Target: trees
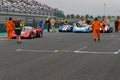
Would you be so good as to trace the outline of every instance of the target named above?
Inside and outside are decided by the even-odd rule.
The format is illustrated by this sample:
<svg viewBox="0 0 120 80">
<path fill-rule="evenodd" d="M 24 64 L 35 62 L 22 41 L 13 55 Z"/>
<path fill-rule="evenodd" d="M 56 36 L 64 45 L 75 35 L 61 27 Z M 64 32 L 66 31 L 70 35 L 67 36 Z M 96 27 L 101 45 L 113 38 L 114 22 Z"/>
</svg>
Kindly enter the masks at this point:
<svg viewBox="0 0 120 80">
<path fill-rule="evenodd" d="M 66 14 L 66 18 L 70 18 L 72 17 L 68 14 L 67 16 Z"/>
<path fill-rule="evenodd" d="M 74 14 L 71 14 L 71 17 L 72 19 L 76 17 L 75 16 Z"/>
<path fill-rule="evenodd" d="M 74 18 L 79 19 L 80 17 L 80 15 L 76 15 L 76 17 Z"/>
<path fill-rule="evenodd" d="M 89 18 L 89 15 L 87 14 L 86 13 L 85 18 Z"/>
</svg>

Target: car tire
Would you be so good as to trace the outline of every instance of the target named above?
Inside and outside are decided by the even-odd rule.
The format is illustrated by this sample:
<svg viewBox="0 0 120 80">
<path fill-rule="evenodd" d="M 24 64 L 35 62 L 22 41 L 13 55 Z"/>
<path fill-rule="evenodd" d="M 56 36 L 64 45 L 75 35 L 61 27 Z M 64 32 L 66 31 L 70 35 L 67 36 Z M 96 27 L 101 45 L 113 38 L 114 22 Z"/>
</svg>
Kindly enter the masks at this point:
<svg viewBox="0 0 120 80">
<path fill-rule="evenodd" d="M 110 28 L 108 32 L 111 33 L 113 32 L 113 28 Z"/>
<path fill-rule="evenodd" d="M 59 32 L 62 32 L 62 30 L 59 30 Z"/>
<path fill-rule="evenodd" d="M 37 32 L 37 37 L 41 37 L 41 32 Z"/>
<path fill-rule="evenodd" d="M 87 29 L 86 33 L 89 33 L 89 27 L 88 30 Z"/>
<path fill-rule="evenodd" d="M 35 38 L 34 37 L 33 33 L 31 33 L 29 38 L 31 39 Z"/>
</svg>

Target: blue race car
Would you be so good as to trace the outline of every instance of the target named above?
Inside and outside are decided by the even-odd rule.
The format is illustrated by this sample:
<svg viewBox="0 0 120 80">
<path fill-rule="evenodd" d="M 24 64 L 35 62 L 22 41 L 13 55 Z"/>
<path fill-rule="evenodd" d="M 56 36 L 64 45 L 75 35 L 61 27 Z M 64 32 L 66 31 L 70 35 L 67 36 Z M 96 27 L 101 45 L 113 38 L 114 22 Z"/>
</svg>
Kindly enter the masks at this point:
<svg viewBox="0 0 120 80">
<path fill-rule="evenodd" d="M 92 32 L 93 31 L 91 25 L 83 24 L 82 25 L 79 23 L 74 23 L 73 26 L 74 24 L 73 31 L 74 33 L 79 32 L 87 33 L 88 32 Z"/>
<path fill-rule="evenodd" d="M 60 33 L 61 32 L 72 32 L 73 30 L 73 26 L 68 24 L 66 24 L 58 27 L 60 28 L 58 29 Z"/>
</svg>

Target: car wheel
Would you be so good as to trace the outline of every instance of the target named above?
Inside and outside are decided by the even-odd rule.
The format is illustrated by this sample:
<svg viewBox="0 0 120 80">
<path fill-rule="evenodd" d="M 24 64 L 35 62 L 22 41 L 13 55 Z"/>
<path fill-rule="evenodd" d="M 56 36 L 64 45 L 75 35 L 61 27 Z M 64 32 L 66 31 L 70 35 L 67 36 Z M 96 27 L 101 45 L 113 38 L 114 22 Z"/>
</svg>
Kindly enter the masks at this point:
<svg viewBox="0 0 120 80">
<path fill-rule="evenodd" d="M 35 36 L 40 37 L 41 36 L 41 32 L 37 32 L 37 35 Z"/>
<path fill-rule="evenodd" d="M 111 33 L 113 32 L 113 28 L 110 28 L 108 32 Z"/>
<path fill-rule="evenodd" d="M 113 32 L 113 28 L 111 28 L 110 32 L 112 33 Z"/>
<path fill-rule="evenodd" d="M 62 30 L 59 30 L 59 32 L 62 32 Z"/>
<path fill-rule="evenodd" d="M 89 33 L 89 27 L 88 30 L 85 32 Z"/>
<path fill-rule="evenodd" d="M 34 38 L 34 36 L 32 32 L 30 35 L 30 39 Z"/>
<path fill-rule="evenodd" d="M 40 32 L 38 37 L 41 37 L 42 32 Z"/>
</svg>

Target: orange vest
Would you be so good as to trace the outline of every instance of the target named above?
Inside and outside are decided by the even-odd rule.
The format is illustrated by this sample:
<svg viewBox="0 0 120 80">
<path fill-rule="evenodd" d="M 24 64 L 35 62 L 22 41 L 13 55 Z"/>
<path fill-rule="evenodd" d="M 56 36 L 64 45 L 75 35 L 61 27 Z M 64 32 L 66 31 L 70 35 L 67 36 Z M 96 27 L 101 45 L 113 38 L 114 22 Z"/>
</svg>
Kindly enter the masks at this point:
<svg viewBox="0 0 120 80">
<path fill-rule="evenodd" d="M 14 25 L 13 21 L 6 21 L 5 24 L 7 30 L 10 29 L 14 29 Z"/>
<path fill-rule="evenodd" d="M 92 26 L 93 30 L 100 29 L 101 27 L 101 25 L 99 21 L 93 21 Z"/>
<path fill-rule="evenodd" d="M 103 19 L 102 24 L 102 26 L 105 26 L 106 23 Z"/>
</svg>

